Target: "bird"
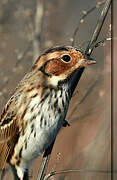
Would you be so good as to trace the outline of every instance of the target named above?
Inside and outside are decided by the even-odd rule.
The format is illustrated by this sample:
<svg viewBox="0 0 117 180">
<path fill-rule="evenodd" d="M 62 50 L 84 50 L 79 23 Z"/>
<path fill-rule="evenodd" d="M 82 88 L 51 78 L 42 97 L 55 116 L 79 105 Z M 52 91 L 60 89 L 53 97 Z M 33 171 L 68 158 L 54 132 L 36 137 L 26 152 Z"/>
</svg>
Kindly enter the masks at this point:
<svg viewBox="0 0 117 180">
<path fill-rule="evenodd" d="M 82 51 L 75 47 L 65 45 L 61 46 L 56 46 L 48 49 L 43 52 L 38 58 L 29 71 L 19 83 L 14 91 L 14 93 L 8 101 L 3 110 L 0 119 L 0 169 L 3 170 L 6 166 L 7 162 L 13 171 L 14 177 L 15 180 L 29 180 L 28 170 L 34 160 L 42 154 L 50 145 L 55 139 L 62 126 L 65 126 L 69 124 L 65 119 L 68 109 L 70 100 L 72 96 L 71 90 L 72 88 L 72 83 L 74 75 L 79 69 L 87 66 L 96 63 L 96 61 L 86 57 Z"/>
</svg>

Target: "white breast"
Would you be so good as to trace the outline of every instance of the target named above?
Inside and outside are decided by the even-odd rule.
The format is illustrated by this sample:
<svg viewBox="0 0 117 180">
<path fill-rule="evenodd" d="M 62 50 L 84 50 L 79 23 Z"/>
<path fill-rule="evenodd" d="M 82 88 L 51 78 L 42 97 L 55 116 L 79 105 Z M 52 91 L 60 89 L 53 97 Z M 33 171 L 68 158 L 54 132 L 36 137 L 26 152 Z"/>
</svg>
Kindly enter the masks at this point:
<svg viewBox="0 0 117 180">
<path fill-rule="evenodd" d="M 28 106 L 28 109 L 26 115 L 24 116 L 25 122 L 28 121 L 27 126 L 25 130 L 25 135 L 21 136 L 15 150 L 18 154 L 23 144 L 22 155 L 23 159 L 21 163 L 23 165 L 28 163 L 38 156 L 40 156 L 47 147 L 52 143 L 55 138 L 61 127 L 67 111 L 69 102 L 68 93 L 67 91 L 62 91 L 62 89 L 58 90 L 57 94 L 53 88 L 50 93 L 47 96 L 48 90 L 47 93 L 43 96 L 47 97 L 44 100 L 40 101 L 38 96 L 34 97 Z M 34 111 L 30 114 L 30 112 L 33 107 Z"/>
</svg>

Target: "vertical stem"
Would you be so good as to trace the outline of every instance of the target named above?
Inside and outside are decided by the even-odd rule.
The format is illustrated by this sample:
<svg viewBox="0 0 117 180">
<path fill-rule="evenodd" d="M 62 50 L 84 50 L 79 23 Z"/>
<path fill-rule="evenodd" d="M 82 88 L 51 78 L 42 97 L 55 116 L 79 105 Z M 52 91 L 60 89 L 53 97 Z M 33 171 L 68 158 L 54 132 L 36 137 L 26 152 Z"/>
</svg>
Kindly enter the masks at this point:
<svg viewBox="0 0 117 180">
<path fill-rule="evenodd" d="M 55 140 L 45 151 L 44 155 L 43 156 L 43 160 L 40 166 L 37 177 L 37 180 L 44 180 L 44 178 L 46 174 L 47 167 L 49 162 L 50 157 L 54 144 Z"/>
<path fill-rule="evenodd" d="M 111 4 L 111 0 L 107 0 L 105 3 L 104 7 L 98 20 L 96 27 L 94 31 L 91 39 L 86 49 L 85 53 L 89 55 L 91 54 L 94 48 L 94 46 L 93 46 L 95 42 L 96 42 L 101 30 L 105 20 L 107 14 L 110 6 Z"/>
</svg>

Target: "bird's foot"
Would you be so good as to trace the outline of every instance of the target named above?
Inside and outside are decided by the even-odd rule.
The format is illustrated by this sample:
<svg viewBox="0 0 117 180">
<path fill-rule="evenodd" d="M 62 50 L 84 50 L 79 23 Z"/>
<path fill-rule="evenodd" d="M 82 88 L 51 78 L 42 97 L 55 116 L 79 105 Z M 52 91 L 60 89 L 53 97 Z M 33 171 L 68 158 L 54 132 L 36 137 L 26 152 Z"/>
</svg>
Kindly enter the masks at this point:
<svg viewBox="0 0 117 180">
<path fill-rule="evenodd" d="M 63 123 L 63 127 L 65 127 L 70 126 L 69 122 L 66 120 L 64 120 Z"/>
</svg>

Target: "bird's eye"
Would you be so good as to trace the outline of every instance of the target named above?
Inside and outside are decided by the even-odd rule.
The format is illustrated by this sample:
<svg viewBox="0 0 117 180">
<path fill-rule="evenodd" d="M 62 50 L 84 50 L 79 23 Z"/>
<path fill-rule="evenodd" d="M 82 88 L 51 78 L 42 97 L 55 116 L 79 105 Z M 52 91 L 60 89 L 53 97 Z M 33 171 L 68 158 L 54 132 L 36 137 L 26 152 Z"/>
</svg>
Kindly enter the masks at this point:
<svg viewBox="0 0 117 180">
<path fill-rule="evenodd" d="M 65 62 L 70 62 L 71 58 L 69 55 L 64 55 L 60 58 Z"/>
</svg>

